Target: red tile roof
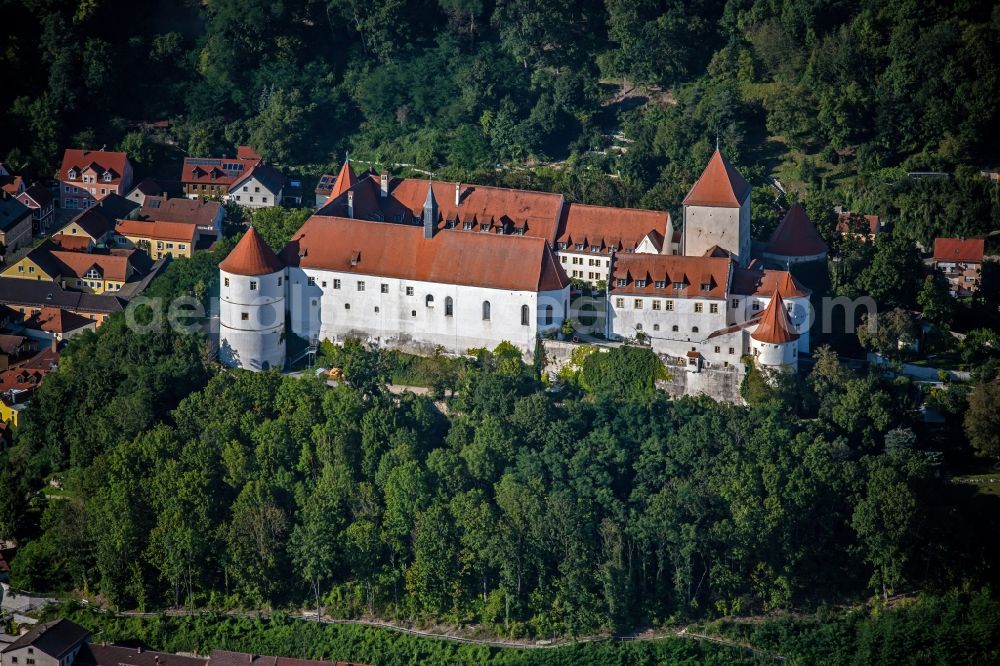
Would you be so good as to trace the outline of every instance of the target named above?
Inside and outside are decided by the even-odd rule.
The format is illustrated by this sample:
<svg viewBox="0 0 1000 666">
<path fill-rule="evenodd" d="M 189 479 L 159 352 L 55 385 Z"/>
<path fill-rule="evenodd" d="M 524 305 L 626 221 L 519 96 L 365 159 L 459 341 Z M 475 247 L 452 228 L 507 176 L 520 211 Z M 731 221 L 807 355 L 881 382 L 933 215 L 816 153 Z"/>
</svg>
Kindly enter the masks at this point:
<svg viewBox="0 0 1000 666">
<path fill-rule="evenodd" d="M 792 257 L 805 257 L 823 254 L 828 251 L 828 246 L 820 237 L 801 204 L 796 202 L 788 211 L 771 236 L 767 248 L 767 254 Z"/>
<path fill-rule="evenodd" d="M 811 292 L 797 281 L 789 271 L 752 268 L 734 268 L 732 294 L 748 296 L 769 297 L 776 289 L 783 298 L 799 298 L 809 296 Z"/>
<path fill-rule="evenodd" d="M 947 263 L 954 262 L 979 263 L 983 261 L 985 246 L 985 239 L 941 238 L 936 238 L 934 242 L 934 252 L 933 256 L 935 261 Z"/>
<path fill-rule="evenodd" d="M 205 227 L 214 226 L 214 221 L 222 208 L 222 204 L 216 201 L 195 200 L 182 197 L 172 198 L 166 198 L 159 196 L 148 196 L 138 212 L 138 220 L 157 220 L 171 222 L 194 224 Z"/>
<path fill-rule="evenodd" d="M 350 165 L 349 161 L 346 159 L 335 180 L 330 191 L 330 197 L 338 197 L 356 184 L 358 179 Z"/>
<path fill-rule="evenodd" d="M 657 296 L 668 298 L 698 298 L 725 299 L 729 290 L 731 258 L 697 257 L 635 253 L 616 255 L 610 289 L 615 295 L 626 294 Z M 618 286 L 621 279 L 627 280 L 625 286 Z M 680 283 L 681 289 L 674 289 L 674 283 Z M 643 286 L 637 285 L 636 281 L 646 281 Z M 663 283 L 658 288 L 657 282 Z"/>
<path fill-rule="evenodd" d="M 0 176 L 0 189 L 12 196 L 16 196 L 20 193 L 23 186 L 23 180 L 22 176 Z"/>
<path fill-rule="evenodd" d="M 750 337 L 758 341 L 771 344 L 777 344 L 795 341 L 799 338 L 799 334 L 795 332 L 780 294 L 774 290 L 771 300 L 761 316 L 759 324 Z"/>
<path fill-rule="evenodd" d="M 865 228 L 869 234 L 875 234 L 879 231 L 880 225 L 880 218 L 876 215 L 864 215 L 856 213 L 846 212 L 838 214 L 837 218 L 836 231 L 841 234 L 845 234 L 851 232 L 858 232 L 865 233 Z"/>
<path fill-rule="evenodd" d="M 50 239 L 54 244 L 58 245 L 60 249 L 68 251 L 87 251 L 94 240 L 88 236 L 83 236 L 58 233 L 60 234 L 53 235 Z"/>
<path fill-rule="evenodd" d="M 576 245 L 582 243 L 585 250 L 590 251 L 593 246 L 605 251 L 613 247 L 617 251 L 634 250 L 651 231 L 657 233 L 662 247 L 662 239 L 670 232 L 670 216 L 668 212 L 623 208 L 614 208 L 573 203 L 564 206 L 556 241 L 566 244 L 566 249 L 573 251 Z"/>
<path fill-rule="evenodd" d="M 98 254 L 57 250 L 53 250 L 49 253 L 61 264 L 64 272 L 78 278 L 83 278 L 87 271 L 96 266 L 102 274 L 104 280 L 120 281 L 124 282 L 129 276 L 131 254 Z"/>
<path fill-rule="evenodd" d="M 260 161 L 261 157 L 253 148 L 247 145 L 242 145 L 237 147 L 237 159 L 252 161 Z"/>
<path fill-rule="evenodd" d="M 460 185 L 460 204 L 455 206 L 456 183 L 434 181 L 432 185 L 439 212 L 439 230 L 448 227 L 450 221 L 460 230 L 468 222 L 473 230 L 478 231 L 485 227 L 491 230 L 503 229 L 508 233 L 523 230 L 523 235 L 543 238 L 551 243 L 555 241 L 564 199 L 558 194 L 476 185 Z M 412 223 L 412 218 L 421 216 L 429 185 L 428 181 L 420 179 L 393 179 L 388 186 L 388 196 L 382 198 L 380 179 L 370 175 L 362 179 L 352 188 L 355 219 Z M 333 199 L 317 213 L 324 216 L 349 217 L 347 209 L 348 195 L 345 193 Z"/>
<path fill-rule="evenodd" d="M 30 340 L 23 336 L 16 335 L 0 334 L 0 353 L 12 356 L 22 353 L 27 350 L 30 344 Z"/>
<path fill-rule="evenodd" d="M 262 238 L 255 229 L 251 226 L 227 257 L 220 264 L 220 269 L 232 274 L 251 276 L 267 275 L 280 271 L 284 268 L 284 264 Z"/>
<path fill-rule="evenodd" d="M 116 233 L 128 237 L 141 237 L 159 240 L 188 242 L 193 244 L 197 230 L 197 225 L 188 223 L 163 221 L 159 220 L 148 221 L 130 220 L 119 220 L 116 226 Z"/>
<path fill-rule="evenodd" d="M 106 171 L 110 171 L 112 175 L 111 185 L 120 184 L 121 180 L 127 169 L 128 161 L 126 153 L 111 151 L 94 151 L 78 149 L 66 149 L 60 171 L 60 180 L 70 181 L 68 173 L 70 169 L 76 170 L 76 177 L 72 182 L 81 182 L 82 174 L 88 167 L 92 167 L 100 177 Z"/>
<path fill-rule="evenodd" d="M 282 257 L 288 265 L 402 279 L 523 291 L 541 291 L 560 290 L 568 284 L 568 280 L 545 239 L 454 230 L 439 231 L 430 239 L 425 239 L 422 226 L 314 216 L 305 223 L 282 252 Z"/>
<path fill-rule="evenodd" d="M 740 207 L 746 199 L 750 192 L 750 186 L 735 167 L 717 149 L 713 154 L 708 164 L 697 181 L 683 201 L 683 205 L 691 205 L 725 207 Z"/>
<path fill-rule="evenodd" d="M 94 321 L 70 311 L 52 307 L 44 307 L 32 314 L 23 324 L 25 328 L 52 333 L 62 334 L 80 329 L 88 325 L 94 324 Z"/>
</svg>

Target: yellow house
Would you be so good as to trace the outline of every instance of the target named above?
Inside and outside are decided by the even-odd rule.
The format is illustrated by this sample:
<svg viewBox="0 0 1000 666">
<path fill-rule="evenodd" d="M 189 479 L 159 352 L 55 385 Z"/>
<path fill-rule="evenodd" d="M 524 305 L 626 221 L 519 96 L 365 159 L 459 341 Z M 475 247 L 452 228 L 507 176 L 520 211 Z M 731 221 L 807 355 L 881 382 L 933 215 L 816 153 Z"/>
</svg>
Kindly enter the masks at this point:
<svg viewBox="0 0 1000 666">
<path fill-rule="evenodd" d="M 153 259 L 160 259 L 166 256 L 177 257 L 191 257 L 199 238 L 198 225 L 191 223 L 157 221 L 118 220 L 115 231 L 118 244 L 143 250 Z"/>
<path fill-rule="evenodd" d="M 4 269 L 0 275 L 13 278 L 47 281 L 55 281 L 59 276 L 59 268 L 51 259 L 50 253 L 40 246 L 18 261 Z"/>
<path fill-rule="evenodd" d="M 55 282 L 68 289 L 98 294 L 120 290 L 137 271 L 131 260 L 134 250 L 114 250 L 109 253 L 95 253 L 64 250 L 48 240 L 23 258 L 0 273 L 4 277 Z"/>
<path fill-rule="evenodd" d="M 13 427 L 17 427 L 19 423 L 18 419 L 19 413 L 18 405 L 8 405 L 6 401 L 2 398 L 0 398 L 0 421 L 6 423 L 10 423 Z"/>
<path fill-rule="evenodd" d="M 113 224 L 99 207 L 93 207 L 79 214 L 57 232 L 66 236 L 81 237 L 89 237 L 96 246 L 108 241 L 113 229 Z"/>
</svg>

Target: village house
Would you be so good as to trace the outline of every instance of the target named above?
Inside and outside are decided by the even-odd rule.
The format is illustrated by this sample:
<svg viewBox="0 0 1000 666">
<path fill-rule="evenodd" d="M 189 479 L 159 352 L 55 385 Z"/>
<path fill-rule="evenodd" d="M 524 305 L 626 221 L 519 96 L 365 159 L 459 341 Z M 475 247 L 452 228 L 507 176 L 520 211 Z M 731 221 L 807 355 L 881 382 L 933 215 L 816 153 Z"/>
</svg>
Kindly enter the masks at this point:
<svg viewBox="0 0 1000 666">
<path fill-rule="evenodd" d="M 111 315 L 123 311 L 127 301 L 117 293 L 96 294 L 64 289 L 60 284 L 50 281 L 34 281 L 0 276 L 0 304 L 17 313 L 19 319 L 26 319 L 46 307 L 52 307 L 75 313 L 95 322 L 95 326 L 99 326 Z"/>
<path fill-rule="evenodd" d="M 98 294 L 121 290 L 128 283 L 137 281 L 148 272 L 148 262 L 143 261 L 144 254 L 134 249 L 105 250 L 89 252 L 65 249 L 53 242 L 47 240 L 0 273 L 4 277 L 28 280 L 55 282 L 66 288 Z"/>
<path fill-rule="evenodd" d="M 89 631 L 65 618 L 51 622 L 36 624 L 31 629 L 9 645 L 0 650 L 0 666 L 72 666 L 74 660 L 89 637 Z"/>
<path fill-rule="evenodd" d="M 185 193 L 182 184 L 176 181 L 167 181 L 146 177 L 134 186 L 124 197 L 140 206 L 146 205 L 146 201 L 148 197 L 174 198 L 185 198 Z"/>
<path fill-rule="evenodd" d="M 17 200 L 26 206 L 31 210 L 32 226 L 33 235 L 45 234 L 50 230 L 54 217 L 55 201 L 50 190 L 36 183 L 16 196 Z"/>
<path fill-rule="evenodd" d="M 232 201 L 245 208 L 256 209 L 281 205 L 285 181 L 283 174 L 271 165 L 260 162 L 234 179 L 225 198 L 228 201 Z"/>
<path fill-rule="evenodd" d="M 136 248 L 144 252 L 153 259 L 160 259 L 167 256 L 174 257 L 191 257 L 199 236 L 198 227 L 194 224 L 156 220 L 150 221 L 120 220 L 115 228 L 116 244 L 121 247 Z"/>
<path fill-rule="evenodd" d="M 210 158 L 190 157 L 184 159 L 180 180 L 184 195 L 189 198 L 221 198 L 229 194 L 229 187 L 246 172 L 260 162 L 260 157 L 248 146 L 238 146 L 236 158 Z"/>
<path fill-rule="evenodd" d="M 0 197 L 0 242 L 3 246 L 3 250 L 0 254 L 5 256 L 19 249 L 30 245 L 32 237 L 32 221 L 31 210 L 15 198 L 3 193 Z"/>
<path fill-rule="evenodd" d="M 223 223 L 225 218 L 225 208 L 220 202 L 198 199 L 194 200 L 185 198 L 168 198 L 157 196 L 146 197 L 145 203 L 132 215 L 134 219 L 146 221 L 159 221 L 190 224 L 196 225 L 201 236 L 216 238 L 221 236 Z"/>
<path fill-rule="evenodd" d="M 985 249 L 985 239 L 937 238 L 934 240 L 933 259 L 936 268 L 945 276 L 952 296 L 968 296 L 978 292 L 981 282 L 981 272 Z"/>
<path fill-rule="evenodd" d="M 131 189 L 133 175 L 133 168 L 124 152 L 66 149 L 59 174 L 61 194 L 61 207 L 65 209 L 85 209 L 95 205 L 110 194 L 124 195 Z"/>
</svg>

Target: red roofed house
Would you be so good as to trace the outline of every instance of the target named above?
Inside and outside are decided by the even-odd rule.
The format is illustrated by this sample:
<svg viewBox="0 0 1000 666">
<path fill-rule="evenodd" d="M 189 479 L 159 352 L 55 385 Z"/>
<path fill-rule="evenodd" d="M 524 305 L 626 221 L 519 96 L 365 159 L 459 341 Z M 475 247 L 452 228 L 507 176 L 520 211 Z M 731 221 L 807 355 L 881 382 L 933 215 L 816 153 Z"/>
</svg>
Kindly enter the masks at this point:
<svg viewBox="0 0 1000 666">
<path fill-rule="evenodd" d="M 166 256 L 190 258 L 199 239 L 199 230 L 197 224 L 156 220 L 147 221 L 135 220 L 118 220 L 115 231 L 118 245 L 142 250 L 153 259 L 160 259 Z"/>
<path fill-rule="evenodd" d="M 6 165 L 0 162 L 0 190 L 10 196 L 15 197 L 22 193 L 25 189 L 25 185 L 22 177 L 14 175 L 10 172 Z"/>
<path fill-rule="evenodd" d="M 786 266 L 790 264 L 826 260 L 828 247 L 819 235 L 800 203 L 795 203 L 788 211 L 772 234 L 762 254 L 763 258 L 777 262 Z"/>
<path fill-rule="evenodd" d="M 59 174 L 61 207 L 65 209 L 85 209 L 95 205 L 109 194 L 125 195 L 132 186 L 133 168 L 124 152 L 82 150 L 78 149 L 66 149 Z"/>
<path fill-rule="evenodd" d="M 838 206 L 835 210 L 837 214 L 836 232 L 842 236 L 851 235 L 862 240 L 873 240 L 882 230 L 881 219 L 876 215 L 866 215 L 840 210 Z"/>
<path fill-rule="evenodd" d="M 976 293 L 979 289 L 981 282 L 981 271 L 985 248 L 985 239 L 943 238 L 936 238 L 934 242 L 934 250 L 933 257 L 936 268 L 943 273 L 948 282 L 950 291 L 953 296 L 967 296 Z"/>
<path fill-rule="evenodd" d="M 745 266 L 749 263 L 751 248 L 750 225 L 750 185 L 717 148 L 704 171 L 683 201 L 684 215 L 681 250 L 685 256 L 702 256 L 715 245 L 730 252 L 739 265 Z"/>
<path fill-rule="evenodd" d="M 205 158 L 193 157 L 185 158 L 180 179 L 185 194 L 188 198 L 223 197 L 228 194 L 230 185 L 260 161 L 259 156 L 247 146 L 239 146 L 236 158 Z"/>
</svg>

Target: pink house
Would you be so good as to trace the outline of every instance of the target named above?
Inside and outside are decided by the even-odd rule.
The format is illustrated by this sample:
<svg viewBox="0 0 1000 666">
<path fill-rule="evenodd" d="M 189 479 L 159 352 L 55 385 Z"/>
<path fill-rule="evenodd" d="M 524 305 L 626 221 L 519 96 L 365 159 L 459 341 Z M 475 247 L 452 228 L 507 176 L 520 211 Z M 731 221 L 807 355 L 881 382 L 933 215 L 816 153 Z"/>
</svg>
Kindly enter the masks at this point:
<svg viewBox="0 0 1000 666">
<path fill-rule="evenodd" d="M 123 196 L 131 189 L 133 174 L 132 166 L 124 152 L 94 151 L 75 149 L 66 149 L 58 178 L 60 182 L 60 206 L 65 209 L 85 209 L 95 205 L 106 196 L 113 193 Z"/>
</svg>

